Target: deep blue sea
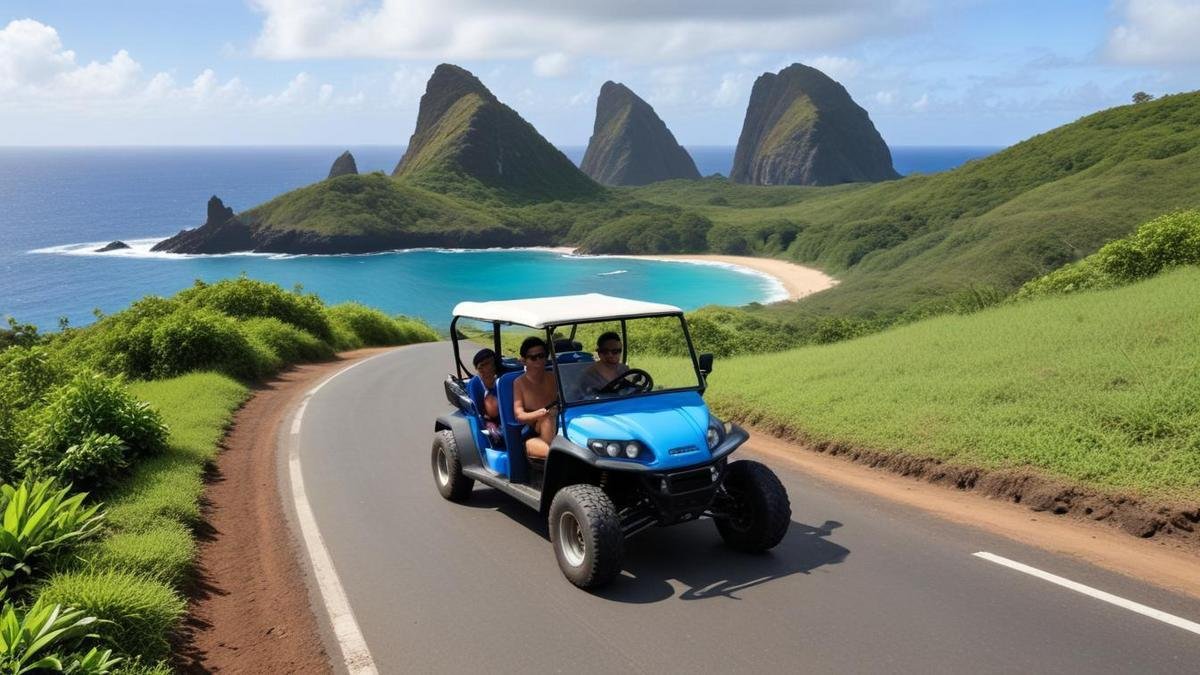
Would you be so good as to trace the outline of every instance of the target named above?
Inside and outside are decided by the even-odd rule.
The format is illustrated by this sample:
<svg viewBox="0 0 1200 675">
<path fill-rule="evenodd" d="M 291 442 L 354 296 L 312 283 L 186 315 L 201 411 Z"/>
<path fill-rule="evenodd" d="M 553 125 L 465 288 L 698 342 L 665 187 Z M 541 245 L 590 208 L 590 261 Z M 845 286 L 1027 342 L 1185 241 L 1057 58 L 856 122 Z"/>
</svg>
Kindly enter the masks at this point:
<svg viewBox="0 0 1200 675">
<path fill-rule="evenodd" d="M 356 300 L 393 312 L 419 316 L 438 326 L 446 325 L 451 307 L 458 301 L 597 292 L 675 304 L 690 309 L 706 304 L 734 305 L 779 299 L 783 289 L 773 280 L 720 266 L 621 258 L 566 256 L 556 252 L 529 250 L 452 251 L 422 250 L 359 256 L 177 256 L 148 254 L 151 242 L 203 223 L 208 196 L 216 194 L 238 212 L 284 192 L 323 179 L 342 147 L 213 148 L 0 148 L 0 313 L 51 330 L 63 316 L 74 326 L 92 322 L 94 308 L 110 313 L 149 293 L 169 295 L 200 279 L 209 281 L 241 274 L 315 292 L 328 302 Z M 998 148 L 896 148 L 892 150 L 898 172 L 938 172 L 993 152 Z M 360 171 L 391 170 L 403 152 L 403 146 L 351 147 Z M 690 147 L 701 174 L 727 173 L 732 163 L 733 147 Z M 90 254 L 90 249 L 117 238 L 134 245 L 132 252 Z M 564 147 L 564 152 L 579 162 L 584 148 Z"/>
</svg>

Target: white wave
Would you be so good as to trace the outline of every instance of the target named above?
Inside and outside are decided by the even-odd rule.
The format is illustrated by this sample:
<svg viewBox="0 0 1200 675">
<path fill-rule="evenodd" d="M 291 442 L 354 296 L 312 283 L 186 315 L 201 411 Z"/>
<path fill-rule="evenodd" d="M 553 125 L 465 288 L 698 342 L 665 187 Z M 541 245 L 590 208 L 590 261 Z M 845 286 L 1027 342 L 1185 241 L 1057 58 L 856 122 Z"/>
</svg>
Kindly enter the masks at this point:
<svg viewBox="0 0 1200 675">
<path fill-rule="evenodd" d="M 94 256 L 122 258 L 177 260 L 193 258 L 243 256 L 267 257 L 274 254 L 251 252 L 241 252 L 222 254 L 185 254 L 156 251 L 151 250 L 154 245 L 164 240 L 164 237 L 123 240 L 130 247 L 100 253 L 99 249 L 111 242 L 105 241 L 77 243 L 39 248 L 28 252 L 35 254 L 50 254 L 76 256 Z"/>
<path fill-rule="evenodd" d="M 629 271 L 623 269 L 613 270 L 613 271 L 598 273 L 597 276 L 609 276 L 623 274 L 627 273 Z"/>
</svg>

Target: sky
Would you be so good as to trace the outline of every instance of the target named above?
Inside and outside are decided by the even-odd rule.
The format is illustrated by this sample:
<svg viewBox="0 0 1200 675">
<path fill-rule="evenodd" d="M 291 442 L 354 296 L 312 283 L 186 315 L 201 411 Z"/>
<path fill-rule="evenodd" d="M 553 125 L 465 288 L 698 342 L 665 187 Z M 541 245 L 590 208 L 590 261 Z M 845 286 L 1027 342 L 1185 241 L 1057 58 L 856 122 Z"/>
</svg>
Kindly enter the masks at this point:
<svg viewBox="0 0 1200 675">
<path fill-rule="evenodd" d="M 891 145 L 1007 145 L 1107 107 L 1125 104 L 1136 90 L 1160 95 L 1200 89 L 1200 0 L 270 0 L 0 0 L 0 145 L 403 145 L 411 135 L 425 82 L 438 62 L 452 62 L 471 70 L 498 96 L 558 145 L 585 145 L 591 133 L 597 93 L 605 80 L 621 81 L 650 103 L 684 146 L 735 145 L 755 78 L 797 62 L 808 63 L 842 83 Z"/>
</svg>

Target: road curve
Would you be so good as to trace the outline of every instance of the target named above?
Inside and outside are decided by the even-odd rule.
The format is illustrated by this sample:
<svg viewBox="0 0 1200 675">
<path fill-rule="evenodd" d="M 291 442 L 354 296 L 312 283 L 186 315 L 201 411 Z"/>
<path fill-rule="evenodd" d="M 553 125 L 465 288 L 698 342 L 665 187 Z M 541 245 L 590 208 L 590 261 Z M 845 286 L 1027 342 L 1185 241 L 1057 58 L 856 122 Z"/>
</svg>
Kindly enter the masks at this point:
<svg viewBox="0 0 1200 675">
<path fill-rule="evenodd" d="M 440 383 L 452 366 L 449 345 L 442 343 L 409 346 L 385 354 L 332 378 L 309 398 L 298 423 L 281 429 L 284 457 L 297 450 L 309 506 L 379 672 L 459 672 L 486 667 L 490 672 L 968 672 L 1121 672 L 1192 673 L 1200 671 L 1200 635 L 974 556 L 984 550 L 1189 620 L 1200 621 L 1200 603 L 1096 568 L 808 477 L 772 461 L 792 497 L 793 523 L 784 543 L 768 554 L 750 557 L 724 548 L 710 520 L 648 531 L 628 541 L 624 572 L 611 587 L 593 595 L 576 589 L 561 576 L 541 517 L 493 490 L 477 486 L 469 504 L 449 504 L 438 495 L 431 476 L 429 456 L 434 418 L 448 409 Z M 324 623 L 330 654 L 339 652 L 315 592 L 314 609 Z M 284 471 L 280 489 L 290 490 Z"/>
</svg>

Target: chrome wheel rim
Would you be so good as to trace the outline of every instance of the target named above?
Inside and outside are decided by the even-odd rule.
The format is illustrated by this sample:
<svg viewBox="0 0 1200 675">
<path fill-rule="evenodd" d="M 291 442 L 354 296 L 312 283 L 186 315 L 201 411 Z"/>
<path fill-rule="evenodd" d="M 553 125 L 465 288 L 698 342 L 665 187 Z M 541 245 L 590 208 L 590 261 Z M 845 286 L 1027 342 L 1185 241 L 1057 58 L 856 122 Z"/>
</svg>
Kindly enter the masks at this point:
<svg viewBox="0 0 1200 675">
<path fill-rule="evenodd" d="M 448 461 L 445 450 L 443 449 L 439 449 L 436 465 L 437 475 L 440 485 L 447 485 L 450 479 Z"/>
<path fill-rule="evenodd" d="M 583 563 L 586 550 L 582 528 L 573 513 L 567 511 L 560 516 L 558 527 L 558 543 L 564 558 L 571 567 L 578 567 Z"/>
</svg>

